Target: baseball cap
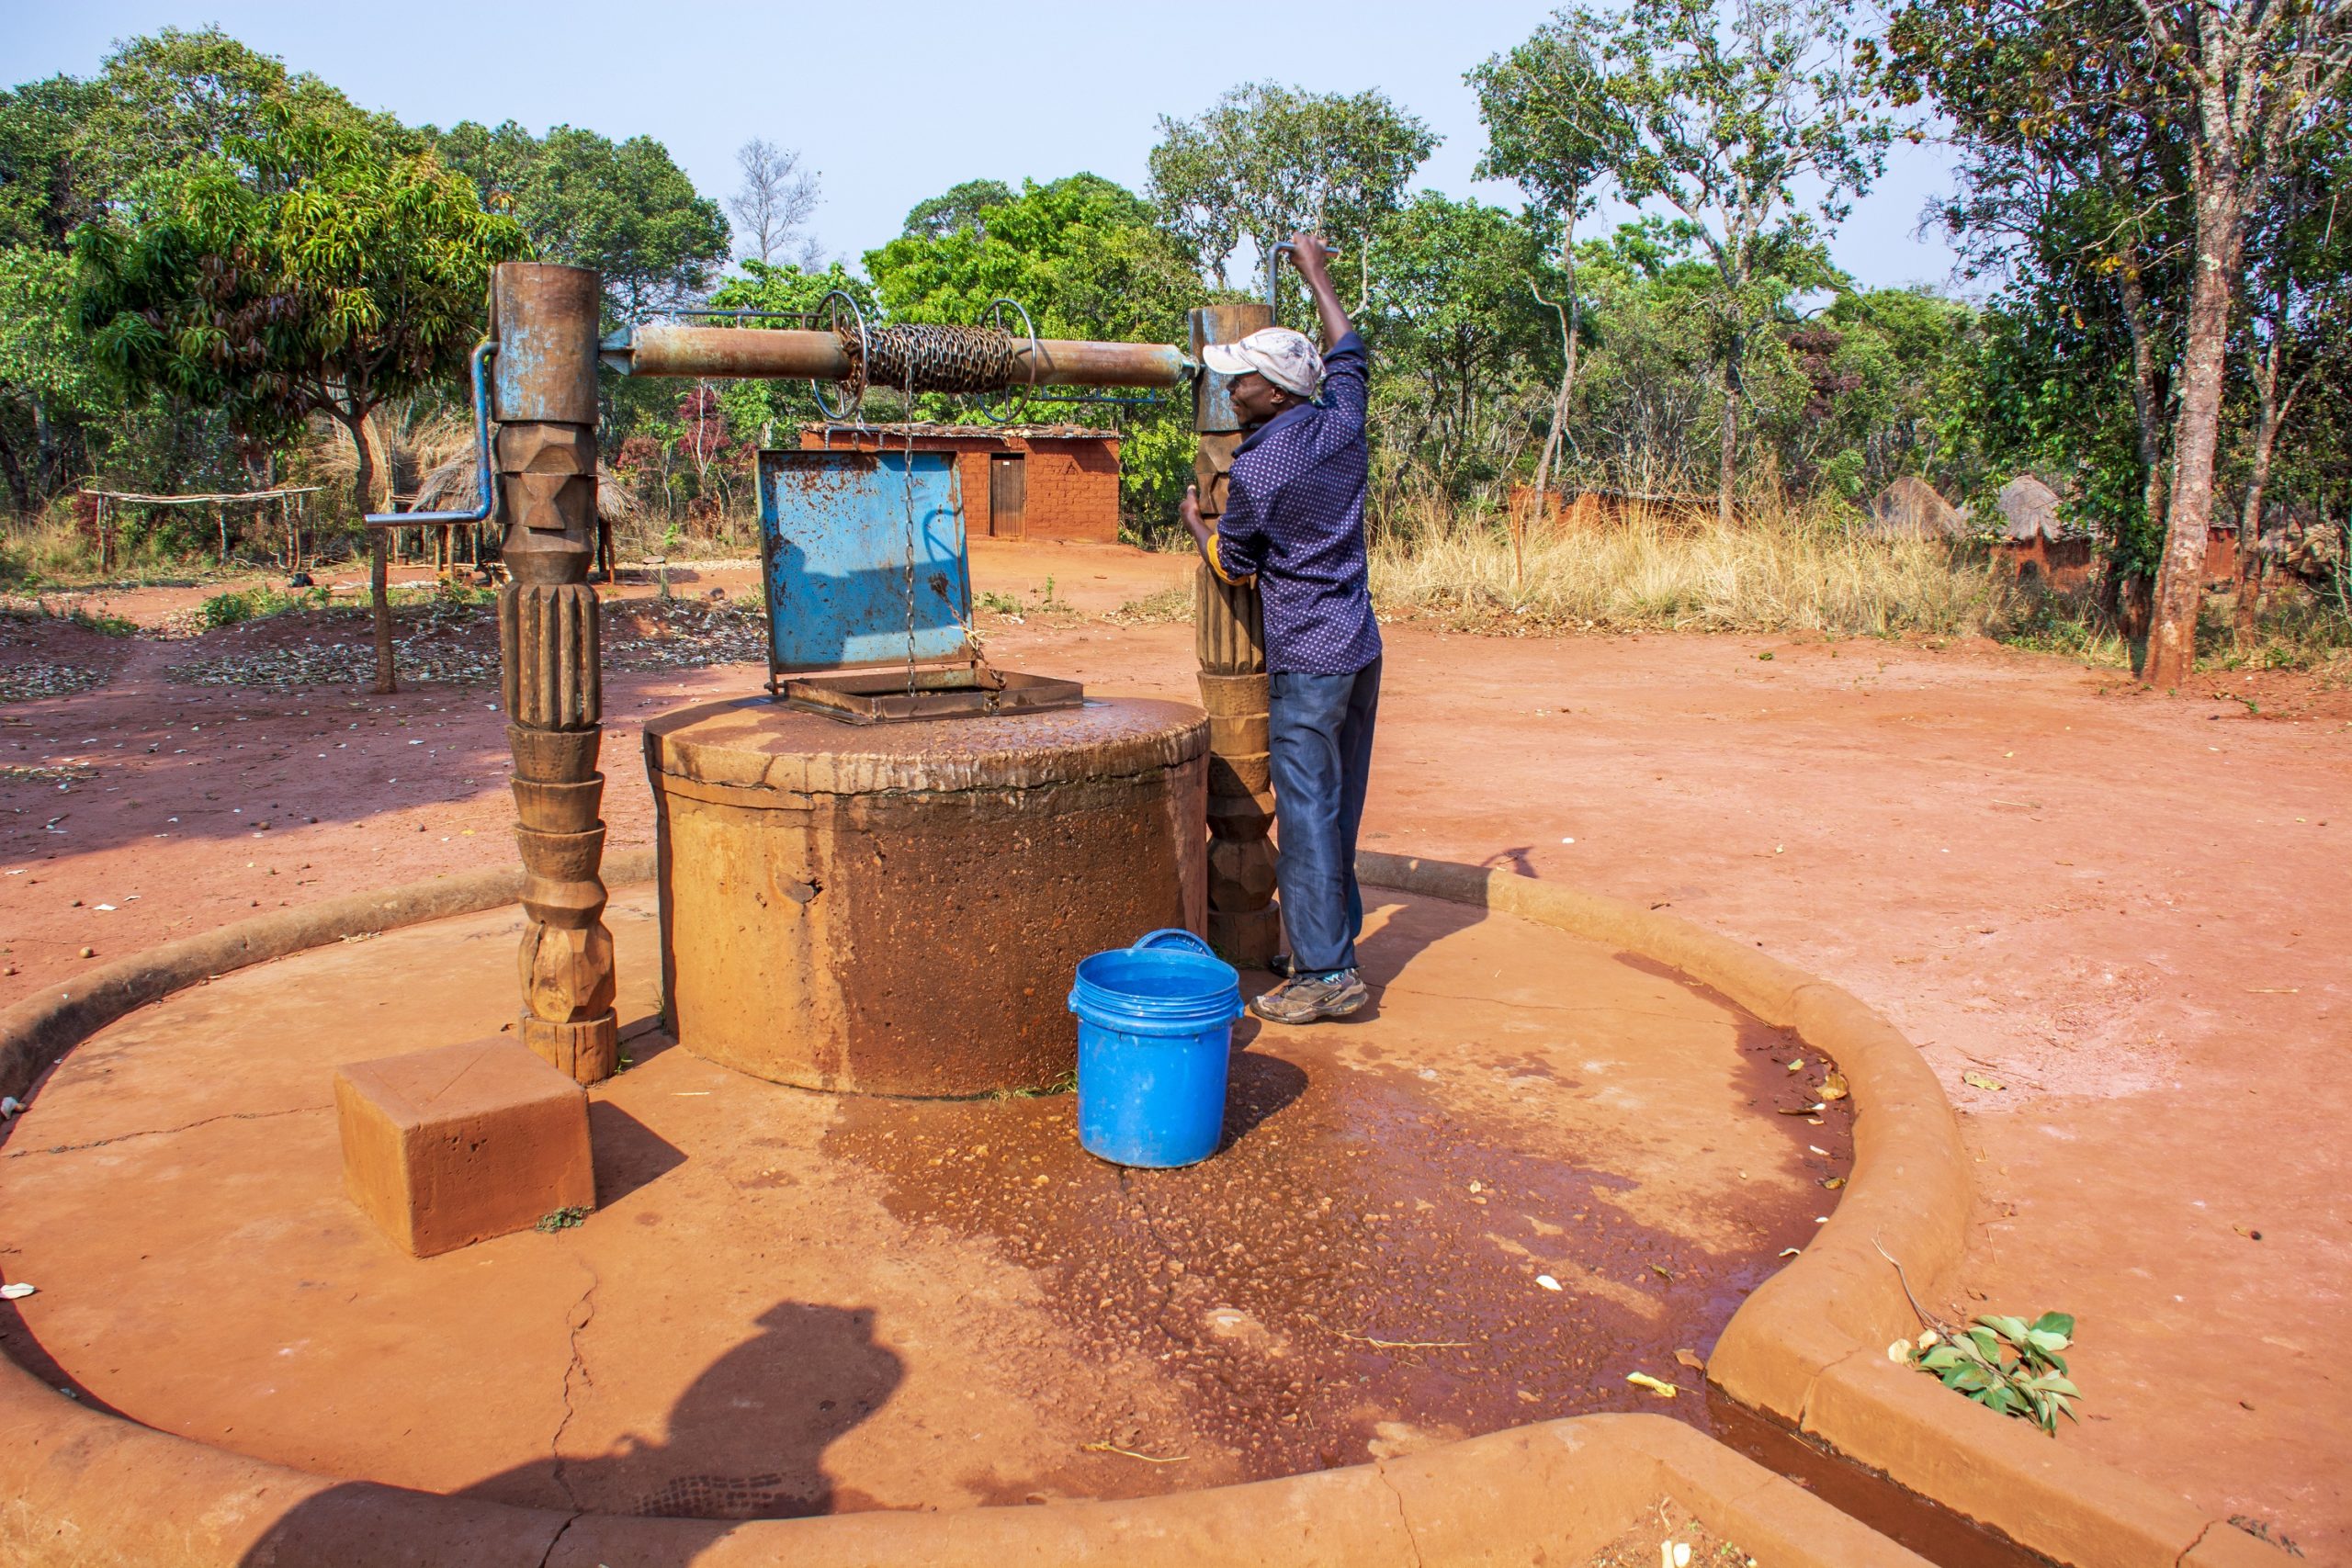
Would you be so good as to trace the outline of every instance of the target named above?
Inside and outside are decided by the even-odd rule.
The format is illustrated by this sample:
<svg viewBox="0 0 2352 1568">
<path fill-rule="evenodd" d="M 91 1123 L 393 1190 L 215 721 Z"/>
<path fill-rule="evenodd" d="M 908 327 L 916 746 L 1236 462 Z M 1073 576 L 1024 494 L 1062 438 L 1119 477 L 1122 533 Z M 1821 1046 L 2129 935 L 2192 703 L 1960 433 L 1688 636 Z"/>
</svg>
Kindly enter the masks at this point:
<svg viewBox="0 0 2352 1568">
<path fill-rule="evenodd" d="M 1205 345 L 1201 354 L 1209 369 L 1228 376 L 1255 371 L 1273 384 L 1302 398 L 1312 398 L 1322 378 L 1322 358 L 1303 333 L 1279 326 L 1257 330 L 1235 344 Z"/>
</svg>

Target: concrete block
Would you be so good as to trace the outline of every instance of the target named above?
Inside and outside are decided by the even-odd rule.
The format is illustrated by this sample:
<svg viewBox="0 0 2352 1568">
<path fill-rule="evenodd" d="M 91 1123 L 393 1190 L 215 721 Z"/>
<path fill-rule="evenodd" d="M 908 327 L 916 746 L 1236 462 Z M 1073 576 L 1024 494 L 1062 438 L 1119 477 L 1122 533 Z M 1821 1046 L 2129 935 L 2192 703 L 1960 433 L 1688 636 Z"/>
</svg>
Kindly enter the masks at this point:
<svg viewBox="0 0 2352 1568">
<path fill-rule="evenodd" d="M 336 1071 L 335 1090 L 346 1192 L 395 1242 L 418 1258 L 428 1257 L 531 1226 L 553 1211 L 595 1203 L 585 1094 L 580 1085 L 510 1038 L 493 1038 L 345 1066 Z"/>
</svg>

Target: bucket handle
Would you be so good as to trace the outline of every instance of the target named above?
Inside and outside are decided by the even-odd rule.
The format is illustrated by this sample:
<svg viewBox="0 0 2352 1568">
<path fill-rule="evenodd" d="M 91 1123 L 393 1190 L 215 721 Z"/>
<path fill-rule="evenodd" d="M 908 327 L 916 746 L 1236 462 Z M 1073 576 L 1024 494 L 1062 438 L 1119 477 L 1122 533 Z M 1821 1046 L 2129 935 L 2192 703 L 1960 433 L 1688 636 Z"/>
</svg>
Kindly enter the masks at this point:
<svg viewBox="0 0 2352 1568">
<path fill-rule="evenodd" d="M 1133 944 L 1131 951 L 1140 951 L 1167 946 L 1180 946 L 1203 956 L 1215 958 L 1215 952 L 1205 941 L 1189 931 L 1179 928 L 1164 928 L 1147 934 Z"/>
</svg>

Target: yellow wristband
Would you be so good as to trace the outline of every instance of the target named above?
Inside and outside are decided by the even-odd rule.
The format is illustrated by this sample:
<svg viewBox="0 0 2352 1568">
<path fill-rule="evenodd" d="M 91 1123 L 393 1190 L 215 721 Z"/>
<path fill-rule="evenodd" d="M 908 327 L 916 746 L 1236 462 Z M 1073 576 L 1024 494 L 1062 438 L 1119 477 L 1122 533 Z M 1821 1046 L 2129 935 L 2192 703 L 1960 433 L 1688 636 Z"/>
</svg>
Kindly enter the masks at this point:
<svg viewBox="0 0 2352 1568">
<path fill-rule="evenodd" d="M 1248 574 L 1238 578 L 1227 572 L 1221 560 L 1220 536 L 1212 530 L 1207 536 L 1204 551 L 1205 558 L 1213 572 L 1221 581 L 1233 586 L 1248 586 L 1255 583 L 1255 574 Z"/>
</svg>

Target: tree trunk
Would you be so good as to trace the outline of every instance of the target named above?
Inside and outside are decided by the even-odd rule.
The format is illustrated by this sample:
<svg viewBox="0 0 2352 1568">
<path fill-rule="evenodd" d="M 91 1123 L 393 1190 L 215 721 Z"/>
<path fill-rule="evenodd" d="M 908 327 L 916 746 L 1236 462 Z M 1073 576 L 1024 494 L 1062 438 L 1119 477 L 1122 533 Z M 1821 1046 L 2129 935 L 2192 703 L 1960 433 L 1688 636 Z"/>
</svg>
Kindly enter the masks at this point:
<svg viewBox="0 0 2352 1568">
<path fill-rule="evenodd" d="M 1718 526 L 1726 532 L 1732 527 L 1734 520 L 1733 489 L 1736 473 L 1739 392 L 1737 356 L 1736 349 L 1726 359 L 1724 373 L 1724 400 L 1721 421 L 1719 465 Z"/>
<path fill-rule="evenodd" d="M 2148 321 L 2148 304 L 2143 282 L 2136 270 L 2128 266 L 2120 274 L 2120 293 L 2132 345 L 2134 409 L 2137 430 L 2137 454 L 2143 471 L 2143 516 L 2150 526 L 2163 517 L 2166 492 L 2166 476 L 2163 462 L 2164 400 L 2159 391 L 2154 337 Z M 2147 580 L 2136 567 L 2121 569 L 2110 567 L 2118 621 L 2139 665 L 2144 666 Z"/>
<path fill-rule="evenodd" d="M 55 434 L 42 398 L 37 390 L 29 395 L 29 400 L 34 419 L 36 441 L 35 487 L 44 504 L 56 494 L 60 458 Z"/>
<path fill-rule="evenodd" d="M 2162 458 L 2162 400 L 2158 391 L 2154 337 L 2146 319 L 2148 305 L 2143 283 L 2135 270 L 2125 268 L 2120 279 L 2120 292 L 2132 347 L 2133 376 L 2133 398 L 2137 428 L 2137 454 L 2143 469 L 2143 504 L 2149 520 L 2162 516 L 2165 490 Z"/>
<path fill-rule="evenodd" d="M 367 528 L 370 555 L 370 588 L 377 676 L 374 691 L 379 694 L 390 694 L 398 691 L 394 668 L 392 623 L 389 601 L 389 531 L 380 527 Z M 374 464 L 362 415 L 346 423 L 356 451 L 356 491 L 360 513 L 364 516 L 373 506 Z"/>
<path fill-rule="evenodd" d="M 2241 648 L 2250 646 L 2256 633 L 2260 577 L 2257 550 L 2261 529 L 2261 513 L 2278 434 L 2292 400 L 2292 393 L 2283 400 L 2278 394 L 2279 351 L 2276 338 L 2256 365 L 2255 383 L 2258 393 L 2258 413 L 2252 443 L 2250 470 L 2238 527 L 2233 638 Z"/>
<path fill-rule="evenodd" d="M 2192 287 L 2184 335 L 2178 410 L 2175 428 L 2172 494 L 2143 679 L 2151 685 L 2177 690 L 2194 673 L 2195 637 L 2202 596 L 2203 566 L 2212 502 L 2233 284 L 2240 260 L 2244 222 L 2241 172 L 2209 151 L 2199 177 Z"/>
<path fill-rule="evenodd" d="M 29 521 L 33 511 L 31 488 L 21 460 L 14 446 L 4 434 L 0 434 L 0 476 L 4 476 L 18 513 Z"/>
</svg>

